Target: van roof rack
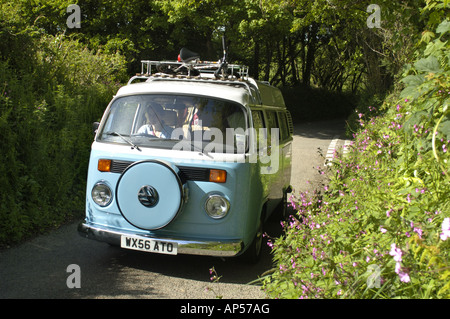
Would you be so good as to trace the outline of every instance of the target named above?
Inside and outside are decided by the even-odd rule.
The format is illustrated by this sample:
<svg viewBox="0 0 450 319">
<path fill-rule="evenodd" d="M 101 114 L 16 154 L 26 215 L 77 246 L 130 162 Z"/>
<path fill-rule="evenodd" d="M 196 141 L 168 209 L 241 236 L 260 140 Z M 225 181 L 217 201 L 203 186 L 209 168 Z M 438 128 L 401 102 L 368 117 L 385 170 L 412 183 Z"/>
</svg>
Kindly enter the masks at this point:
<svg viewBox="0 0 450 319">
<path fill-rule="evenodd" d="M 249 69 L 246 65 L 228 64 L 226 60 L 227 55 L 225 47 L 225 41 L 223 37 L 224 54 L 223 58 L 216 62 L 212 61 L 201 61 L 200 57 L 197 53 L 193 52 L 186 48 L 182 48 L 177 61 L 163 61 L 141 60 L 141 73 L 137 74 L 129 80 L 128 84 L 132 83 L 135 79 L 147 79 L 151 77 L 168 77 L 181 78 L 185 77 L 192 78 L 201 78 L 224 80 L 248 80 Z"/>
<path fill-rule="evenodd" d="M 220 70 L 220 62 L 202 61 L 195 60 L 190 62 L 168 61 L 161 61 L 141 60 L 141 73 L 137 74 L 130 79 L 129 84 L 136 79 L 146 79 L 159 76 L 164 77 L 194 77 L 223 80 L 236 80 L 238 79 L 247 80 L 249 69 L 247 66 L 234 64 L 228 64 Z"/>
</svg>

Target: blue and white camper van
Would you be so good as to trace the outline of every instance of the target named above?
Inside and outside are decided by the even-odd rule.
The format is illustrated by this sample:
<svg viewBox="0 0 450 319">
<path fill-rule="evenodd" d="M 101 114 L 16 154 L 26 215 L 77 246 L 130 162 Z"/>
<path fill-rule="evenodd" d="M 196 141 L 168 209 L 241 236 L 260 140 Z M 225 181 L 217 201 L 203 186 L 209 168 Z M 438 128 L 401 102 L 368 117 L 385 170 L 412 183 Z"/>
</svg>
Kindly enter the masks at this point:
<svg viewBox="0 0 450 319">
<path fill-rule="evenodd" d="M 142 73 L 131 78 L 127 85 L 119 89 L 106 109 L 101 122 L 97 123 L 95 139 L 92 145 L 87 180 L 86 215 L 78 230 L 82 236 L 125 248 L 155 253 L 204 255 L 226 257 L 244 255 L 255 262 L 261 253 L 263 223 L 276 208 L 285 207 L 286 195 L 290 191 L 292 126 L 292 120 L 279 90 L 266 83 L 259 82 L 249 77 L 247 67 L 217 62 L 202 62 L 190 51 L 182 50 L 178 61 L 142 61 Z"/>
</svg>

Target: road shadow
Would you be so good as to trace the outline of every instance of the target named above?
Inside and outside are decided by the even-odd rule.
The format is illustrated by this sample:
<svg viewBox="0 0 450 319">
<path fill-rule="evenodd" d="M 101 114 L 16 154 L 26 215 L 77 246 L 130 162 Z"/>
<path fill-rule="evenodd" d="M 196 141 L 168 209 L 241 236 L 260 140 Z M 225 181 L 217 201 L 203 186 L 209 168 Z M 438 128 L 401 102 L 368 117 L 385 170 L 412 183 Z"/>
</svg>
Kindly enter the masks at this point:
<svg viewBox="0 0 450 319">
<path fill-rule="evenodd" d="M 306 122 L 294 123 L 294 137 L 298 136 L 306 138 L 311 138 L 327 140 L 332 139 L 338 134 L 341 138 L 345 137 L 345 124 L 346 119 L 340 118 L 342 119 L 326 120 L 322 121 Z"/>
</svg>

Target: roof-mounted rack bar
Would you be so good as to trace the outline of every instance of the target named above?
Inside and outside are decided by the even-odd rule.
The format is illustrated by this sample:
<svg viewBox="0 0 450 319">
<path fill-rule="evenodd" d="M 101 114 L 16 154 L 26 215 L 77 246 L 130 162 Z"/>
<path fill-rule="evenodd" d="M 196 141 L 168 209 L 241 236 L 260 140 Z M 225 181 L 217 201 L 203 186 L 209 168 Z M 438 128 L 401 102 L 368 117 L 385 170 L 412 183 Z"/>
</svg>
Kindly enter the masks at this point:
<svg viewBox="0 0 450 319">
<path fill-rule="evenodd" d="M 189 62 L 189 69 L 199 72 L 195 75 L 191 75 L 186 69 L 180 72 L 181 68 L 185 67 L 186 63 L 175 61 L 161 61 L 141 60 L 141 72 L 132 77 L 128 82 L 129 86 L 135 79 L 158 81 L 158 80 L 175 81 L 199 81 L 207 83 L 239 84 L 246 88 L 254 100 L 253 103 L 260 104 L 261 99 L 257 90 L 255 81 L 248 76 L 249 69 L 246 65 L 228 64 L 224 67 L 221 67 L 220 73 L 218 72 L 221 62 L 201 61 Z"/>
<path fill-rule="evenodd" d="M 164 77 L 168 76 L 172 77 L 179 76 L 195 77 L 222 80 L 238 80 L 236 79 L 248 80 L 249 69 L 247 66 L 235 64 L 228 64 L 227 59 L 227 53 L 225 37 L 222 37 L 222 42 L 224 53 L 223 58 L 216 62 L 200 60 L 200 55 L 183 47 L 181 50 L 177 61 L 163 61 L 141 60 L 141 73 L 131 78 L 128 83 L 129 84 L 136 79 L 147 79 L 151 77 L 161 76 Z"/>
<path fill-rule="evenodd" d="M 187 62 L 171 61 L 163 61 L 141 60 L 141 72 L 132 77 L 127 84 L 133 83 L 132 82 L 137 79 L 147 79 L 151 77 L 176 77 L 183 76 L 203 78 L 222 80 L 235 80 L 239 79 L 246 80 L 248 79 L 249 69 L 247 66 L 235 64 L 229 64 L 220 71 L 220 62 L 204 61 L 199 61 L 197 60 L 186 63 Z"/>
<path fill-rule="evenodd" d="M 193 71 L 191 75 L 198 75 L 202 73 L 212 73 L 212 74 L 220 68 L 220 62 L 204 61 L 199 61 L 197 60 L 189 62 L 169 61 L 157 61 L 143 60 L 141 63 L 141 75 L 151 76 L 155 73 L 166 73 L 170 75 L 178 73 Z M 233 64 L 228 64 L 226 70 L 221 74 L 217 74 L 221 77 L 248 78 L 248 66 Z"/>
</svg>

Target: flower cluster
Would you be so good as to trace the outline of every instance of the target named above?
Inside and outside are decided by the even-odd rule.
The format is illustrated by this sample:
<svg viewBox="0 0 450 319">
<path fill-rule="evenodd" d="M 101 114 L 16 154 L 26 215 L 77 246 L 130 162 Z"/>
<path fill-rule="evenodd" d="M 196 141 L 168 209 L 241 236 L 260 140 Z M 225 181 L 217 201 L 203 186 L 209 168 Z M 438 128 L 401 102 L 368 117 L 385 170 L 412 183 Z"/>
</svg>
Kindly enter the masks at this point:
<svg viewBox="0 0 450 319">
<path fill-rule="evenodd" d="M 402 258 L 402 257 L 404 253 L 400 248 L 396 247 L 396 246 L 395 242 L 391 245 L 391 249 L 389 253 L 393 258 L 396 263 L 395 268 L 395 272 L 399 275 L 401 282 L 406 282 L 404 283 L 410 282 L 409 272 L 408 274 L 407 270 L 407 268 L 401 266 Z"/>
</svg>

